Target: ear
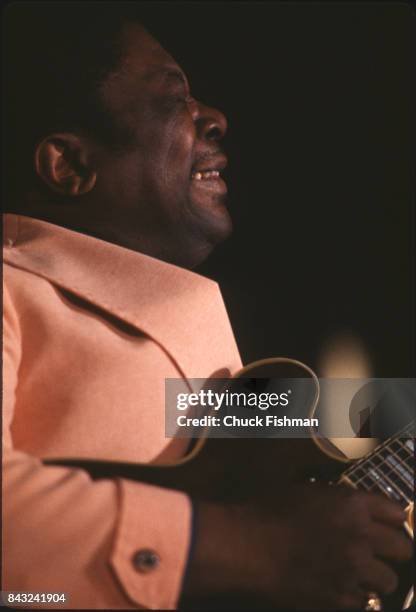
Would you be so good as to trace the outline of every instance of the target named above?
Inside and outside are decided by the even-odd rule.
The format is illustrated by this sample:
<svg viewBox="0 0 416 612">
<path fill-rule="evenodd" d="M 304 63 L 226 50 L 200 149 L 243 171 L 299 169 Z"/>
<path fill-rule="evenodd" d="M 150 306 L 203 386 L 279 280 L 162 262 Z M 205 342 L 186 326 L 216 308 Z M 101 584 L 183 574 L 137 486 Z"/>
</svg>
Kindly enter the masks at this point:
<svg viewBox="0 0 416 612">
<path fill-rule="evenodd" d="M 63 195 L 77 196 L 85 194 L 92 190 L 96 182 L 97 177 L 96 173 L 89 165 L 85 142 L 79 137 L 74 134 L 66 133 L 56 133 L 48 136 L 37 145 L 35 153 L 35 169 L 39 177 L 54 191 Z"/>
</svg>

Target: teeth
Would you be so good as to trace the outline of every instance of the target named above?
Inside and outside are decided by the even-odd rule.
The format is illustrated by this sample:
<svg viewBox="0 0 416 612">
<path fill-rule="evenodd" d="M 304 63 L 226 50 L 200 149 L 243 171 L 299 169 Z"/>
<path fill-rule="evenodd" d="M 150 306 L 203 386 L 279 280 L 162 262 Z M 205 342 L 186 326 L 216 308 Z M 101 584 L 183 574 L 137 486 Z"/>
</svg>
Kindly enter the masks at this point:
<svg viewBox="0 0 416 612">
<path fill-rule="evenodd" d="M 212 178 L 217 178 L 220 176 L 220 172 L 216 170 L 211 170 L 213 171 L 204 171 L 200 172 L 200 171 L 193 173 L 192 178 L 196 180 L 204 180 Z"/>
</svg>

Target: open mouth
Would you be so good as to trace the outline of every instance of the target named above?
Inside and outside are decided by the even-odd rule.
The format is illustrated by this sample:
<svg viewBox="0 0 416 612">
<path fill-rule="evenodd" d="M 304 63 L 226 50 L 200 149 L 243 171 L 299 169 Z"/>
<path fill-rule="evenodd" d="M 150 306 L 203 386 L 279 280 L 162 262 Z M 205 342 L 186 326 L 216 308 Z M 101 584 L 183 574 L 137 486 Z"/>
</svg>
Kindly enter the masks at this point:
<svg viewBox="0 0 416 612">
<path fill-rule="evenodd" d="M 205 170 L 199 170 L 193 171 L 191 175 L 191 179 L 197 181 L 213 180 L 217 180 L 222 177 L 221 176 L 221 171 L 216 169 L 209 169 Z"/>
<path fill-rule="evenodd" d="M 227 192 L 227 186 L 222 176 L 227 163 L 227 158 L 221 153 L 215 154 L 201 155 L 192 167 L 190 181 L 194 195 L 198 198 L 204 198 L 204 201 L 215 202 L 219 197 L 223 203 L 223 198 Z"/>
<path fill-rule="evenodd" d="M 191 184 L 200 191 L 212 196 L 219 195 L 224 195 L 227 191 L 227 187 L 222 175 L 227 164 L 227 158 L 222 154 L 212 154 L 203 156 L 193 165 L 191 173 Z"/>
<path fill-rule="evenodd" d="M 222 177 L 222 170 L 219 168 L 214 168 L 199 169 L 194 169 L 191 174 L 191 185 L 195 192 L 209 196 L 210 198 L 225 195 L 227 191 L 227 187 L 225 182 Z"/>
<path fill-rule="evenodd" d="M 227 164 L 227 158 L 222 154 L 211 153 L 200 156 L 199 158 L 194 164 L 191 170 L 191 180 L 200 182 L 209 181 L 217 181 L 221 179 L 224 170 Z"/>
</svg>

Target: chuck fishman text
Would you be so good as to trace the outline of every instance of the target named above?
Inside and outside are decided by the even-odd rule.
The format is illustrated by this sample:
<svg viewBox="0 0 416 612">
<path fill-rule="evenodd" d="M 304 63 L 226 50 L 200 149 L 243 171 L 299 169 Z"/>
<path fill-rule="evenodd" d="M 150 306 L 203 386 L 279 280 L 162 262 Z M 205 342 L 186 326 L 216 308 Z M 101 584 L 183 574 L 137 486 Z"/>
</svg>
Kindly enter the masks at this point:
<svg viewBox="0 0 416 612">
<path fill-rule="evenodd" d="M 234 415 L 227 415 L 222 417 L 210 415 L 206 415 L 198 418 L 194 417 L 188 417 L 184 414 L 177 417 L 177 426 L 182 427 L 219 427 L 223 426 L 228 427 L 251 427 L 255 428 L 260 427 L 319 427 L 319 419 L 315 418 L 290 418 L 286 416 L 280 417 L 273 415 L 245 417 L 238 417 Z"/>
</svg>

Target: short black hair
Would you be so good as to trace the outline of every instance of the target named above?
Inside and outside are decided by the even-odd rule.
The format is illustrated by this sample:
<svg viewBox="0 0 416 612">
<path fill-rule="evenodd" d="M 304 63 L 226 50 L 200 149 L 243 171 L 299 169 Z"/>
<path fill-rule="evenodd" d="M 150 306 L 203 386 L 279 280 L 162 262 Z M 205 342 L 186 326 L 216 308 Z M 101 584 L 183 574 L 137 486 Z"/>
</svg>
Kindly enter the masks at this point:
<svg viewBox="0 0 416 612">
<path fill-rule="evenodd" d="M 81 131 L 104 141 L 113 142 L 115 138 L 114 127 L 98 96 L 99 86 L 109 72 L 115 69 L 120 59 L 120 33 L 123 23 L 134 21 L 143 22 L 149 3 L 133 2 L 91 2 L 83 0 L 78 2 L 33 2 L 21 1 L 10 4 L 5 8 L 4 31 L 4 71 L 5 110 L 4 121 L 5 132 L 6 190 L 6 201 L 20 191 L 17 187 L 28 181 L 33 174 L 33 153 L 36 143 L 49 133 L 57 131 Z"/>
</svg>

